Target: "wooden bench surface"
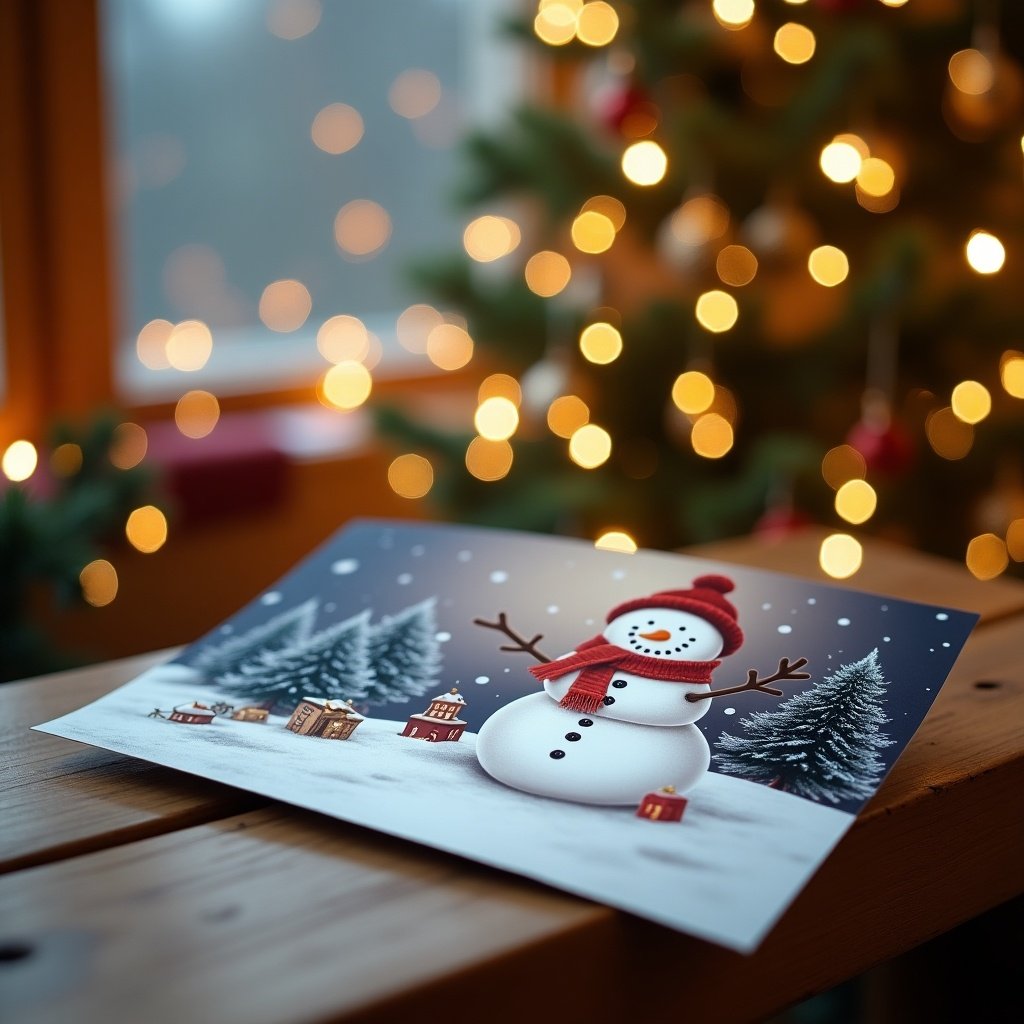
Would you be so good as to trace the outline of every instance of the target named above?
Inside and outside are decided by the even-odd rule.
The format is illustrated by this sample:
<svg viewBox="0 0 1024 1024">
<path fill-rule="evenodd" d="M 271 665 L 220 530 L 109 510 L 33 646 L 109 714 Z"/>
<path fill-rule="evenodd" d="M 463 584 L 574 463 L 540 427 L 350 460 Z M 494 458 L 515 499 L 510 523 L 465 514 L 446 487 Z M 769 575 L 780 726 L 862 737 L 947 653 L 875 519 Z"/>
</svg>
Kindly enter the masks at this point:
<svg viewBox="0 0 1024 1024">
<path fill-rule="evenodd" d="M 166 652 L 0 687 L 3 781 L 0 804 L 0 1016 L 11 1024 L 143 1020 L 151 1024 L 192 1019 L 245 1024 L 405 1019 L 415 1014 L 452 1020 L 642 1019 L 755 1020 L 862 971 L 1024 891 L 1024 643 L 1024 586 L 1007 580 L 978 583 L 961 567 L 884 544 L 867 543 L 864 569 L 850 584 L 895 596 L 981 611 L 980 623 L 924 724 L 872 802 L 755 955 L 748 958 L 493 869 L 146 763 L 29 731 L 29 726 L 81 706 L 173 652 Z M 742 539 L 699 550 L 709 557 L 822 579 L 817 563 L 818 534 L 808 533 L 774 545 Z"/>
</svg>

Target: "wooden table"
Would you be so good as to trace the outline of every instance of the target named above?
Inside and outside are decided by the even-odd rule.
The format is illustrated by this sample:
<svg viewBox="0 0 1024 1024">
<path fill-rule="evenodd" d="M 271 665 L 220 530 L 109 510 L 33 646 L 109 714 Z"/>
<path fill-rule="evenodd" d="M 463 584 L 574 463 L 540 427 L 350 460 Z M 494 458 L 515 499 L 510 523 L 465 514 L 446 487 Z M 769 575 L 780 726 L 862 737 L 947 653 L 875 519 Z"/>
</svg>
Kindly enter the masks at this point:
<svg viewBox="0 0 1024 1024">
<path fill-rule="evenodd" d="M 126 681 L 168 652 L 0 687 L 0 728 L 5 771 L 0 816 L 0 1015 L 8 1024 L 70 1022 L 293 1024 L 342 1020 L 635 1020 L 751 1021 L 847 979 L 1024 891 L 1024 836 L 1021 828 L 1024 787 L 1024 586 L 1004 579 L 980 584 L 958 566 L 872 542 L 856 586 L 905 598 L 937 601 L 982 612 L 982 621 L 922 727 L 879 793 L 754 957 L 747 958 L 501 872 L 169 770 L 29 731 L 28 726 L 78 707 Z M 816 564 L 818 535 L 811 533 L 771 546 L 745 539 L 701 550 L 714 558 L 822 578 Z"/>
</svg>

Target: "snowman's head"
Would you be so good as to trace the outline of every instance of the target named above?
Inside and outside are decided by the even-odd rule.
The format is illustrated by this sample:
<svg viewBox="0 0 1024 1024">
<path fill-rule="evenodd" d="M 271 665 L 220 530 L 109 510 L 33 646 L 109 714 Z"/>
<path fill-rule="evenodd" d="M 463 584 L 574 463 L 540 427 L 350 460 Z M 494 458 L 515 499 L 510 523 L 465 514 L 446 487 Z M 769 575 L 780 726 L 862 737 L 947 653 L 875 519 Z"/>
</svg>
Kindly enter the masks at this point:
<svg viewBox="0 0 1024 1024">
<path fill-rule="evenodd" d="M 630 652 L 651 657 L 675 660 L 706 661 L 715 659 L 723 651 L 724 641 L 722 634 L 707 620 L 686 611 L 665 607 L 649 607 L 625 613 L 614 619 L 603 632 L 607 641 Z"/>
<path fill-rule="evenodd" d="M 678 660 L 704 661 L 731 654 L 742 644 L 743 635 L 737 621 L 737 609 L 723 596 L 733 590 L 733 582 L 725 576 L 709 575 L 696 578 L 691 589 L 660 591 L 648 597 L 629 600 L 613 609 L 609 614 L 604 636 L 607 641 L 628 651 L 650 657 Z"/>
</svg>

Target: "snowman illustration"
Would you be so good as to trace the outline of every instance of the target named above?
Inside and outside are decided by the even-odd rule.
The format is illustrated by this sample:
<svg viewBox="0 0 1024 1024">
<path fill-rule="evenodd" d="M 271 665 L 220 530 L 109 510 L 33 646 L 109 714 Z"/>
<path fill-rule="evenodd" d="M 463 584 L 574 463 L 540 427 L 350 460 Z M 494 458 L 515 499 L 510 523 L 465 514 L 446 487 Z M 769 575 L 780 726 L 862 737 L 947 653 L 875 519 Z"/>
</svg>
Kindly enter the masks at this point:
<svg viewBox="0 0 1024 1024">
<path fill-rule="evenodd" d="M 733 581 L 722 575 L 696 577 L 690 589 L 665 591 L 627 601 L 610 610 L 604 631 L 558 659 L 550 660 L 537 650 L 540 634 L 527 641 L 510 627 L 504 612 L 493 622 L 475 618 L 475 624 L 500 631 L 514 643 L 501 646 L 502 651 L 529 653 L 541 663 L 529 668 L 544 690 L 515 700 L 488 717 L 478 735 L 476 749 L 480 764 L 491 777 L 509 786 L 536 795 L 595 805 L 635 805 L 646 792 L 672 785 L 679 794 L 695 786 L 711 764 L 708 743 L 695 723 L 705 715 L 713 698 L 754 689 L 778 697 L 783 691 L 768 684 L 780 681 L 809 679 L 809 673 L 797 671 L 808 662 L 780 659 L 778 671 L 763 679 L 751 668 L 744 684 L 711 691 L 712 672 L 744 642 L 735 607 L 724 597 L 734 589 Z"/>
</svg>

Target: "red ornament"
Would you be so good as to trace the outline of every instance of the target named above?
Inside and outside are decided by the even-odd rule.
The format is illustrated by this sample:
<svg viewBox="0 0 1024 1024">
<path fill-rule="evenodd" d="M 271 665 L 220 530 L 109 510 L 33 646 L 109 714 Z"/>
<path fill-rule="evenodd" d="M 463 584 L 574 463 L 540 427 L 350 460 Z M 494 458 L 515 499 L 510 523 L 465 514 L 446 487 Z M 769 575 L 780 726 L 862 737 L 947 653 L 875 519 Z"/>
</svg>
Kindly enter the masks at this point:
<svg viewBox="0 0 1024 1024">
<path fill-rule="evenodd" d="M 768 507 L 753 528 L 755 535 L 771 541 L 777 541 L 800 532 L 812 523 L 811 518 L 790 503 L 787 502 Z"/>
<path fill-rule="evenodd" d="M 597 109 L 598 116 L 602 124 L 610 131 L 629 138 L 637 138 L 650 134 L 657 126 L 659 119 L 659 112 L 646 90 L 635 84 L 610 87 L 599 99 Z"/>
<path fill-rule="evenodd" d="M 863 456 L 868 472 L 890 477 L 899 476 L 907 472 L 913 465 L 915 453 L 913 442 L 903 428 L 894 420 L 887 424 L 873 423 L 867 419 L 863 419 L 852 427 L 846 438 L 847 442 Z"/>
<path fill-rule="evenodd" d="M 686 798 L 677 794 L 673 785 L 662 787 L 659 791 L 646 794 L 641 801 L 636 812 L 636 816 L 654 821 L 675 822 L 680 821 L 687 804 Z"/>
</svg>

